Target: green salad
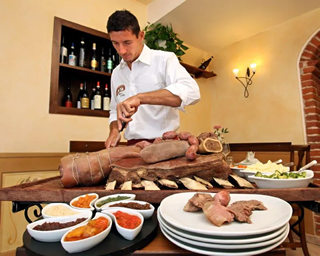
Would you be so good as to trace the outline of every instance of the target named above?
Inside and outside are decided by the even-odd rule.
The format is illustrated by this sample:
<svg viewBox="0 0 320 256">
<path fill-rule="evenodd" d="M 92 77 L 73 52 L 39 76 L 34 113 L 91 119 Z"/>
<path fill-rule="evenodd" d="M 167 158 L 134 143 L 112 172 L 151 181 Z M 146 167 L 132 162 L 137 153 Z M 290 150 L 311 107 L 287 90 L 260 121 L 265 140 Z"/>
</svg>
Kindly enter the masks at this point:
<svg viewBox="0 0 320 256">
<path fill-rule="evenodd" d="M 277 170 L 275 172 L 269 175 L 266 175 L 258 171 L 254 176 L 257 177 L 267 178 L 276 179 L 293 179 L 306 178 L 306 172 L 304 171 L 300 173 L 288 172 L 282 172 L 282 173 Z"/>
</svg>

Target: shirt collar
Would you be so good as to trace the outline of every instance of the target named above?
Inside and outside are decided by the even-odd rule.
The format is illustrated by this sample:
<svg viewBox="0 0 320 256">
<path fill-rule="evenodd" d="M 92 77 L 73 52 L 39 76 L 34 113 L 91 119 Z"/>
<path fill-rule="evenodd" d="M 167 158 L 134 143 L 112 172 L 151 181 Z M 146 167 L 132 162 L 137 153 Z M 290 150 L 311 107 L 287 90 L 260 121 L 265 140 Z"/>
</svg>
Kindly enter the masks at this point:
<svg viewBox="0 0 320 256">
<path fill-rule="evenodd" d="M 140 55 L 134 62 L 138 62 L 139 61 L 148 65 L 152 64 L 151 63 L 151 52 L 150 48 L 146 45 L 145 46 L 145 43 L 142 51 Z M 120 63 L 120 67 L 122 68 L 126 65 L 128 64 L 122 59 Z"/>
</svg>

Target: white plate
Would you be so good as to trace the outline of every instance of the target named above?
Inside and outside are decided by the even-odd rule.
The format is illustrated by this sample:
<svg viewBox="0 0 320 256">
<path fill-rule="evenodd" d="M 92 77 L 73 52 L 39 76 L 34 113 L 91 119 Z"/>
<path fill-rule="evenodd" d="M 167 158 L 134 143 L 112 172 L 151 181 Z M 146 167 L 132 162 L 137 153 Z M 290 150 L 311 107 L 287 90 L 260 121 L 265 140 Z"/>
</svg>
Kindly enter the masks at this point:
<svg viewBox="0 0 320 256">
<path fill-rule="evenodd" d="M 271 245 L 257 248 L 249 249 L 236 249 L 232 250 L 228 249 L 214 249 L 206 248 L 179 241 L 171 236 L 163 230 L 161 226 L 160 227 L 162 232 L 166 237 L 169 240 L 173 243 L 182 248 L 188 250 L 192 252 L 206 255 L 225 256 L 233 256 L 231 255 L 240 256 L 247 256 L 260 254 L 271 250 L 275 248 L 281 244 L 286 238 L 289 232 L 289 229 L 287 229 L 282 239 L 279 241 Z"/>
<path fill-rule="evenodd" d="M 215 243 L 228 245 L 233 244 L 233 245 L 238 244 L 247 244 L 256 243 L 268 240 L 280 235 L 280 234 L 284 232 L 287 227 L 287 223 L 282 227 L 279 229 L 274 231 L 252 236 L 229 237 L 210 236 L 208 235 L 201 235 L 194 233 L 182 230 L 178 228 L 172 226 L 165 221 L 161 216 L 160 212 L 158 210 L 157 214 L 158 220 L 160 224 L 161 225 L 172 232 L 182 237 L 183 237 L 197 241 L 201 242 L 210 243 Z"/>
<path fill-rule="evenodd" d="M 276 230 L 285 225 L 290 219 L 292 215 L 292 208 L 289 203 L 281 199 L 275 197 L 253 194 L 230 194 L 231 197 L 230 204 L 236 201 L 245 200 L 260 200 L 269 210 L 254 211 L 250 217 L 252 224 L 245 223 L 233 222 L 218 227 L 212 224 L 207 218 L 203 212 L 186 212 L 182 209 L 188 201 L 196 192 L 187 192 L 185 193 L 178 193 L 167 197 L 163 200 L 158 208 L 163 219 L 173 226 L 181 229 L 199 234 L 226 236 L 244 236 L 260 234 Z M 208 193 L 214 197 L 215 193 Z"/>
<path fill-rule="evenodd" d="M 232 171 L 240 177 L 244 177 L 245 176 L 241 173 L 241 169 L 242 170 L 246 168 L 231 167 L 230 167 Z"/>
<path fill-rule="evenodd" d="M 312 179 L 314 175 L 313 171 L 311 170 L 305 170 L 307 176 L 306 178 L 292 179 L 273 179 L 269 178 L 255 177 L 254 175 L 250 176 L 249 176 L 251 180 L 253 180 L 256 184 L 258 188 L 303 188 L 308 187 L 308 186 Z"/>
<path fill-rule="evenodd" d="M 199 246 L 204 248 L 213 249 L 226 249 L 230 250 L 239 249 L 250 249 L 262 247 L 271 245 L 275 243 L 276 243 L 284 238 L 286 238 L 289 228 L 289 224 L 286 224 L 286 227 L 281 234 L 272 239 L 266 240 L 261 242 L 248 244 L 236 244 L 238 245 L 229 244 L 209 243 L 201 242 L 190 239 L 185 238 L 178 235 L 177 235 L 164 227 L 166 226 L 160 225 L 161 230 L 163 230 L 169 235 L 176 240 L 179 241 L 191 244 L 192 245 Z"/>
</svg>

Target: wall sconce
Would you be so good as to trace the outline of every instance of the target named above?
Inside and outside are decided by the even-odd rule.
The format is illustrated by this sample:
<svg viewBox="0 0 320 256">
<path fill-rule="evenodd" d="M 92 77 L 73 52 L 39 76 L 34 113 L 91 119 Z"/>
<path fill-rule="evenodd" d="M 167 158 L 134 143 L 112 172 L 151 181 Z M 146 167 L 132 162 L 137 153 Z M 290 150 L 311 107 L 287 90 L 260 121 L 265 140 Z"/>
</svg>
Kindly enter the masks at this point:
<svg viewBox="0 0 320 256">
<path fill-rule="evenodd" d="M 256 64 L 254 63 L 249 66 L 251 67 L 250 68 L 248 67 L 247 66 L 246 75 L 245 77 L 238 77 L 239 69 L 234 69 L 233 72 L 235 76 L 235 77 L 243 86 L 245 90 L 244 93 L 245 98 L 248 98 L 249 95 L 248 86 L 252 84 L 252 77 L 255 75 L 256 71 Z M 241 79 L 245 79 L 245 83 L 240 80 Z M 251 68 L 252 74 L 251 76 L 250 69 Z"/>
</svg>

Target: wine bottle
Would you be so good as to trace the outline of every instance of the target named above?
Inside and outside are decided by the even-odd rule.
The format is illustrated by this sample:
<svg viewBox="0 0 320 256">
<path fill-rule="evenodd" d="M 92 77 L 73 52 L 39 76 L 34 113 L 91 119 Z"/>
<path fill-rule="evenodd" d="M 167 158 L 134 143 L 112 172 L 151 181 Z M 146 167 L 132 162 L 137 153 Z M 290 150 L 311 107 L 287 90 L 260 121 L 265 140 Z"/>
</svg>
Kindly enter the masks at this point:
<svg viewBox="0 0 320 256">
<path fill-rule="evenodd" d="M 213 57 L 212 55 L 208 60 L 204 61 L 199 67 L 200 69 L 205 70 L 207 68 Z"/>
<path fill-rule="evenodd" d="M 86 67 L 86 55 L 85 42 L 83 36 L 80 43 L 81 44 L 80 48 L 79 57 L 79 66 L 82 67 Z"/>
<path fill-rule="evenodd" d="M 109 48 L 109 51 L 107 63 L 107 71 L 108 73 L 112 73 L 113 68 L 113 64 L 112 57 L 111 48 Z"/>
<path fill-rule="evenodd" d="M 101 70 L 99 71 L 106 72 L 106 60 L 104 54 L 104 48 L 102 48 L 101 53 L 100 69 Z"/>
<path fill-rule="evenodd" d="M 72 95 L 69 84 L 67 87 L 67 90 L 64 96 L 64 106 L 67 107 L 72 107 Z"/>
<path fill-rule="evenodd" d="M 80 109 L 81 107 L 81 100 L 83 92 L 83 83 L 80 83 L 80 87 L 79 92 L 77 98 L 77 108 Z"/>
<path fill-rule="evenodd" d="M 96 45 L 97 44 L 93 43 L 93 47 L 92 48 L 93 52 L 91 60 L 91 68 L 92 70 L 96 70 L 98 66 L 96 55 Z"/>
<path fill-rule="evenodd" d="M 83 91 L 82 97 L 81 100 L 81 108 L 85 109 L 89 109 L 89 95 L 87 89 L 86 82 L 84 82 Z"/>
<path fill-rule="evenodd" d="M 68 64 L 72 66 L 76 66 L 76 62 L 77 58 L 75 54 L 75 51 L 74 44 L 72 41 L 71 48 L 71 52 L 69 56 Z"/>
<path fill-rule="evenodd" d="M 94 109 L 97 110 L 101 110 L 101 96 L 100 87 L 100 83 L 99 81 L 97 82 L 96 91 L 94 97 Z"/>
<path fill-rule="evenodd" d="M 61 63 L 65 63 L 66 64 L 67 62 L 67 58 L 68 56 L 67 51 L 68 53 L 67 49 L 64 44 L 64 35 L 62 38 L 61 48 L 60 57 L 60 61 Z"/>
<path fill-rule="evenodd" d="M 108 92 L 108 84 L 106 84 L 105 87 L 105 91 L 103 97 L 103 110 L 109 111 L 110 109 L 110 100 Z"/>
<path fill-rule="evenodd" d="M 94 101 L 96 90 L 95 86 L 94 88 L 93 86 L 91 95 L 90 100 L 90 106 L 91 110 L 94 110 L 94 105 L 95 105 Z"/>
</svg>

